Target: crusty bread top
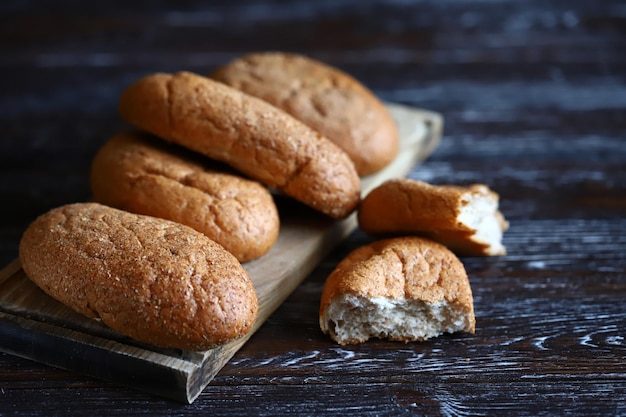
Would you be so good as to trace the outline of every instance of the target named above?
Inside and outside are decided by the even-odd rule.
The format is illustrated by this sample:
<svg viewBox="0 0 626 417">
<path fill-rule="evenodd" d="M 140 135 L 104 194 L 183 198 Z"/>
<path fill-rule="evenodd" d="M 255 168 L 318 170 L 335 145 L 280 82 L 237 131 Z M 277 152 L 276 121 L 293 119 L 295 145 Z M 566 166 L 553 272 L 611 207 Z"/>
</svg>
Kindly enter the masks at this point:
<svg viewBox="0 0 626 417">
<path fill-rule="evenodd" d="M 214 161 L 165 142 L 144 132 L 123 132 L 111 138 L 98 152 L 92 164 L 91 182 L 94 201 L 140 214 L 145 214 L 178 222 L 194 228 L 217 242 L 243 262 L 254 259 L 266 253 L 276 241 L 279 230 L 279 215 L 271 194 L 263 185 L 225 170 Z"/>
<path fill-rule="evenodd" d="M 481 183 L 468 186 L 446 185 L 433 185 L 417 180 L 405 178 L 396 178 L 385 182 L 370 192 L 363 200 L 359 208 L 358 217 L 359 227 L 367 233 L 378 235 L 393 234 L 420 234 L 445 244 L 460 255 L 502 255 L 506 253 L 505 249 L 501 244 L 501 235 L 508 227 L 508 223 L 498 208 L 499 195 Z"/>
<path fill-rule="evenodd" d="M 360 175 L 367 175 L 378 171 L 390 163 L 397 154 L 399 142 L 398 132 L 394 121 L 385 107 L 371 91 L 358 81 L 346 73 L 316 60 L 301 55 L 278 52 L 259 52 L 245 55 L 216 70 L 211 77 L 268 102 L 284 110 L 330 139 L 347 152 L 353 160 Z"/>
<path fill-rule="evenodd" d="M 180 72 L 172 75 L 161 73 L 146 76 L 130 86 L 123 93 L 119 103 L 120 113 L 125 120 L 164 139 L 174 142 L 212 158 L 225 162 L 247 175 L 296 199 L 334 218 L 344 218 L 354 210 L 360 201 L 360 180 L 353 163 L 347 154 L 332 142 L 286 113 L 264 101 L 243 93 L 222 83 L 187 72 Z"/>
<path fill-rule="evenodd" d="M 76 203 L 54 209 L 37 218 L 24 232 L 19 248 L 20 260 L 27 276 L 51 296 L 86 316 L 101 318 L 102 322 L 121 333 L 138 340 L 160 346 L 192 350 L 203 350 L 242 336 L 250 330 L 256 318 L 258 307 L 256 293 L 249 276 L 237 260 L 219 245 L 195 230 L 174 222 L 130 213 L 94 203 Z"/>
<path fill-rule="evenodd" d="M 327 279 L 324 286 L 320 304 L 320 316 L 326 310 L 336 296 L 348 294 L 358 295 L 372 299 L 379 297 L 398 299 L 420 300 L 426 303 L 433 304 L 443 301 L 464 307 L 473 320 L 470 332 L 474 332 L 473 317 L 473 299 L 468 277 L 463 264 L 452 252 L 442 245 L 427 239 L 418 237 L 399 237 L 379 240 L 356 249 L 346 256 L 336 267 Z"/>
</svg>

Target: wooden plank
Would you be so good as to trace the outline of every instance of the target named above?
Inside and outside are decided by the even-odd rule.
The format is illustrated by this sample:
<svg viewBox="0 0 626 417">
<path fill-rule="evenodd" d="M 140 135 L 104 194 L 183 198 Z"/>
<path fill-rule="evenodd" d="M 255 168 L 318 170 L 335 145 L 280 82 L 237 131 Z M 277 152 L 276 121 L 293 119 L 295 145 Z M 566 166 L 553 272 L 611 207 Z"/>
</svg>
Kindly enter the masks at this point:
<svg viewBox="0 0 626 417">
<path fill-rule="evenodd" d="M 26 277 L 17 260 L 0 271 L 0 350 L 9 353 L 58 367 L 76 371 L 179 401 L 191 403 L 220 370 L 290 294 L 309 274 L 329 251 L 355 229 L 357 225 L 355 213 L 343 221 L 334 221 L 290 200 L 277 196 L 277 202 L 281 216 L 281 231 L 276 244 L 265 257 L 243 264 L 255 284 L 259 300 L 259 316 L 251 332 L 245 337 L 215 349 L 199 352 L 193 352 L 156 348 L 124 337 L 95 320 L 85 318 L 46 295 Z M 441 136 L 444 119 L 437 113 L 394 104 L 387 104 L 400 130 L 401 142 L 400 152 L 395 161 L 379 173 L 363 178 L 361 191 L 364 195 L 386 179 L 405 176 L 415 164 L 426 158 L 436 148 Z"/>
</svg>

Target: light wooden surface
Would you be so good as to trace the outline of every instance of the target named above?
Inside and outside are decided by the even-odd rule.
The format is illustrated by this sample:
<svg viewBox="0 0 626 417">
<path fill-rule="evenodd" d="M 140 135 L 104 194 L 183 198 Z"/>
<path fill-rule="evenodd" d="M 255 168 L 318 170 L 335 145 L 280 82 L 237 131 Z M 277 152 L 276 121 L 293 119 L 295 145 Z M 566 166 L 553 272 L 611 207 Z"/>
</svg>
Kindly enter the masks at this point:
<svg viewBox="0 0 626 417">
<path fill-rule="evenodd" d="M 276 196 L 281 218 L 281 230 L 276 243 L 265 257 L 243 264 L 255 286 L 259 302 L 259 315 L 251 332 L 242 338 L 220 347 L 202 352 L 185 352 L 159 349 L 135 342 L 109 329 L 98 321 L 83 317 L 49 297 L 29 280 L 20 268 L 19 261 L 13 262 L 0 272 L 0 350 L 52 365 L 84 373 L 183 402 L 193 402 L 218 372 L 330 251 L 356 228 L 356 213 L 341 221 L 334 221 L 282 196 Z M 388 103 L 389 109 L 399 129 L 401 141 L 398 157 L 384 170 L 362 179 L 362 195 L 366 194 L 386 179 L 404 176 L 435 149 L 441 137 L 443 119 L 437 113 Z"/>
</svg>

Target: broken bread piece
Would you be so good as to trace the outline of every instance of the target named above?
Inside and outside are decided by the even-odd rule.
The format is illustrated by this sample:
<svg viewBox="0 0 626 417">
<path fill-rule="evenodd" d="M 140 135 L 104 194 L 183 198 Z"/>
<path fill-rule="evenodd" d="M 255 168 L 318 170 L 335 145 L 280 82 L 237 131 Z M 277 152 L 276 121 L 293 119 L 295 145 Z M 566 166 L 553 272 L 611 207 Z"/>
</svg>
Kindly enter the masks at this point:
<svg viewBox="0 0 626 417">
<path fill-rule="evenodd" d="M 341 345 L 361 343 L 371 338 L 378 338 L 404 342 L 425 340 L 446 333 L 462 331 L 474 333 L 475 323 L 472 292 L 467 274 L 461 261 L 445 246 L 421 237 L 411 236 L 379 240 L 354 250 L 341 261 L 325 282 L 320 304 L 319 321 L 321 330 Z"/>
<path fill-rule="evenodd" d="M 374 235 L 401 235 L 412 234 L 424 236 L 443 244 L 460 256 L 487 256 L 506 255 L 506 250 L 502 243 L 503 232 L 508 229 L 508 223 L 499 209 L 499 195 L 481 183 L 468 186 L 444 185 L 431 185 L 421 181 L 406 178 L 388 180 L 370 192 L 363 200 L 358 213 L 359 226 L 364 232 Z"/>
</svg>

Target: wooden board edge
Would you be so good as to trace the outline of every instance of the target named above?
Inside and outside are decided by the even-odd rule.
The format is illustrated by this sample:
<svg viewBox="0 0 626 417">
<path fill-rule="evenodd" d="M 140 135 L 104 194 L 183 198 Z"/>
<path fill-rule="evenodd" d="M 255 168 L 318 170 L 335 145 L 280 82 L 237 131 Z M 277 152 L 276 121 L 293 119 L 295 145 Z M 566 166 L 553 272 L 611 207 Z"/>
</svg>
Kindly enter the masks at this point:
<svg viewBox="0 0 626 417">
<path fill-rule="evenodd" d="M 58 368 L 81 373 L 98 379 L 110 381 L 134 389 L 141 385 L 143 391 L 180 402 L 188 402 L 188 398 L 183 390 L 172 390 L 170 384 L 163 384 L 163 381 L 177 381 L 182 388 L 195 370 L 193 364 L 184 360 L 178 360 L 167 357 L 167 367 L 156 361 L 147 362 L 140 355 L 126 354 L 127 347 L 117 342 L 69 329 L 65 329 L 43 322 L 10 314 L 0 311 L 0 336 L 3 352 Z M 94 356 L 103 362 L 116 364 L 105 368 L 94 363 Z M 89 349 L 89 355 L 81 354 Z M 110 360 L 114 356 L 116 360 Z"/>
</svg>

